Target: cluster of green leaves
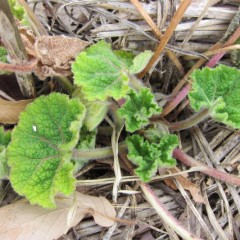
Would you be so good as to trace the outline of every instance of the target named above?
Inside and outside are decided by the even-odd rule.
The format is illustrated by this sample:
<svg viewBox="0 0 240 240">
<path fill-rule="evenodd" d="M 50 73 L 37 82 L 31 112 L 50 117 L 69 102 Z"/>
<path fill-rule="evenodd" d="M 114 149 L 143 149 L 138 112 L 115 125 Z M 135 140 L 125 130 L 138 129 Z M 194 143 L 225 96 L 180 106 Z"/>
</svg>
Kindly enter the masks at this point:
<svg viewBox="0 0 240 240">
<path fill-rule="evenodd" d="M 10 173 L 9 177 L 13 187 L 20 195 L 24 196 L 29 200 L 31 204 L 38 204 L 44 207 L 50 208 L 55 207 L 55 199 L 56 194 L 61 193 L 68 195 L 72 193 L 75 188 L 75 183 L 74 172 L 78 171 L 89 159 L 84 158 L 71 160 L 73 149 L 83 150 L 95 148 L 97 128 L 108 112 L 112 97 L 117 100 L 120 98 L 125 98 L 126 102 L 119 111 L 119 115 L 126 120 L 126 129 L 132 132 L 139 130 L 149 123 L 148 119 L 154 114 L 161 111 L 154 99 L 154 96 L 148 88 L 133 89 L 131 81 L 134 73 L 141 71 L 145 66 L 152 55 L 151 51 L 147 51 L 135 57 L 133 54 L 121 51 L 113 51 L 109 44 L 102 41 L 93 45 L 80 54 L 73 65 L 73 71 L 76 85 L 78 86 L 71 99 L 66 95 L 57 93 L 53 93 L 47 96 L 41 96 L 31 103 L 20 116 L 19 122 L 12 132 L 12 139 L 7 148 L 7 156 Z M 157 166 L 161 165 L 159 158 Z M 144 174 L 142 170 L 139 175 Z"/>
<path fill-rule="evenodd" d="M 156 143 L 152 143 L 146 140 L 142 136 L 138 135 L 133 135 L 127 138 L 128 152 L 128 158 L 135 164 L 139 166 L 135 171 L 138 176 L 144 181 L 150 181 L 153 175 L 157 172 L 158 168 L 167 167 L 173 167 L 176 163 L 175 159 L 172 158 L 172 152 L 178 144 L 178 139 L 176 135 L 170 134 L 164 136 Z"/>
<path fill-rule="evenodd" d="M 209 109 L 210 116 L 215 120 L 223 123 L 234 128 L 240 128 L 240 70 L 235 68 L 223 65 L 219 65 L 219 66 L 213 69 L 208 68 L 204 68 L 200 70 L 196 70 L 192 73 L 191 77 L 193 81 L 192 84 L 192 89 L 188 95 L 190 102 L 191 106 L 194 110 L 199 111 L 205 108 Z"/>
<path fill-rule="evenodd" d="M 158 105 L 150 89 L 144 87 L 139 80 L 135 79 L 134 75 L 142 71 L 145 67 L 152 56 L 152 52 L 146 51 L 134 57 L 133 54 L 122 51 L 113 51 L 110 45 L 103 41 L 93 45 L 79 55 L 73 64 L 72 69 L 74 74 L 75 84 L 81 87 L 82 92 L 87 101 L 91 102 L 96 101 L 107 101 L 110 97 L 116 100 L 124 98 L 125 102 L 118 112 L 119 116 L 125 120 L 126 131 L 132 133 L 143 128 L 149 124 L 149 118 L 155 114 L 160 114 L 162 110 Z M 127 141 L 128 148 L 133 151 L 134 143 L 140 147 L 139 152 L 135 151 L 135 155 L 131 153 L 129 159 L 140 167 L 135 172 L 143 181 L 149 181 L 152 175 L 156 172 L 158 167 L 174 166 L 175 162 L 170 157 L 164 158 L 170 156 L 177 140 L 171 144 L 171 148 L 165 148 L 161 147 L 166 141 L 170 144 L 170 140 L 161 140 L 160 146 L 153 144 L 141 144 L 133 141 L 139 141 L 138 135 L 132 135 L 132 141 Z M 155 158 L 155 153 L 158 158 Z M 149 167 L 143 167 L 147 165 Z"/>
</svg>

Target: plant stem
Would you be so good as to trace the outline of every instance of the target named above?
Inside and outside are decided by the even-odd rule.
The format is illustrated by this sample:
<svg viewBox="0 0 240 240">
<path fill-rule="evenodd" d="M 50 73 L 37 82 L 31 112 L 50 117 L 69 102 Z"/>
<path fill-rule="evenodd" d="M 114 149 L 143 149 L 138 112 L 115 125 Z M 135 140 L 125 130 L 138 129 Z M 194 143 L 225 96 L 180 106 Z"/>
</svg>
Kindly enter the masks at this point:
<svg viewBox="0 0 240 240">
<path fill-rule="evenodd" d="M 74 92 L 74 87 L 69 80 L 65 77 L 61 76 L 58 76 L 53 78 L 57 80 L 55 81 L 58 81 L 62 84 L 66 91 L 70 94 L 72 94 L 73 90 Z"/>
<path fill-rule="evenodd" d="M 134 75 L 130 75 L 130 83 L 134 89 L 139 90 L 144 87 L 144 85 L 141 80 L 140 80 L 136 77 Z"/>
<path fill-rule="evenodd" d="M 178 131 L 186 129 L 196 125 L 205 119 L 209 116 L 209 110 L 207 109 L 202 109 L 202 110 L 196 113 L 187 119 L 178 122 L 170 123 L 169 128 L 170 130 L 174 131 Z"/>
<path fill-rule="evenodd" d="M 237 185 L 240 186 L 240 177 L 235 176 L 231 174 L 226 173 L 213 168 L 209 167 L 206 165 L 195 160 L 191 157 L 186 154 L 181 150 L 177 148 L 173 151 L 173 156 L 186 165 L 192 167 L 201 167 L 201 172 L 209 176 L 219 180 L 233 185 Z"/>
<path fill-rule="evenodd" d="M 227 52 L 222 52 L 220 53 L 219 53 L 213 56 L 206 65 L 208 67 L 214 67 L 221 59 L 225 54 Z M 240 27 L 238 27 L 233 34 L 229 39 L 223 46 L 224 47 L 225 47 L 229 46 L 233 44 L 239 39 L 240 35 Z"/>
<path fill-rule="evenodd" d="M 87 150 L 82 150 L 74 149 L 72 153 L 72 159 L 76 160 L 81 159 L 87 159 L 91 160 L 104 159 L 111 157 L 113 157 L 113 154 L 112 147 L 106 147 L 102 148 L 99 148 Z M 120 151 L 124 151 L 127 150 L 127 146 L 125 142 L 121 142 L 120 144 L 119 142 L 119 149 Z"/>
<path fill-rule="evenodd" d="M 173 110 L 187 95 L 191 87 L 190 83 L 189 85 L 188 83 L 186 86 L 182 88 L 182 89 L 172 101 L 166 106 L 161 114 L 161 116 L 165 116 Z"/>
<path fill-rule="evenodd" d="M 165 207 L 160 201 L 157 196 L 147 183 L 140 182 L 140 186 L 145 195 L 145 196 L 148 201 L 156 211 L 162 220 L 167 224 L 177 233 L 184 239 L 188 240 L 201 239 L 196 237 L 185 229 L 180 223 Z"/>
</svg>

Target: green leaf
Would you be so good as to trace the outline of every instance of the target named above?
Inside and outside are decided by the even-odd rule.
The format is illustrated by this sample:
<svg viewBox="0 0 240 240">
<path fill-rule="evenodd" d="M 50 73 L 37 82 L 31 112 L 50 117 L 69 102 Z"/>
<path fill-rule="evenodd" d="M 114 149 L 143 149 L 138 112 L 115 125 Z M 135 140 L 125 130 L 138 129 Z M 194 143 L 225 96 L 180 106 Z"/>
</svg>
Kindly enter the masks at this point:
<svg viewBox="0 0 240 240">
<path fill-rule="evenodd" d="M 8 63 L 6 62 L 8 62 L 7 58 L 8 54 L 7 50 L 3 47 L 0 47 L 0 62 Z"/>
<path fill-rule="evenodd" d="M 87 127 L 88 131 L 92 131 L 97 128 L 97 127 L 103 120 L 108 111 L 110 103 L 111 102 L 105 101 L 88 101 L 84 96 L 80 88 L 78 88 L 73 92 L 72 97 L 76 97 L 80 99 L 81 101 L 85 106 L 87 111 L 86 110 L 86 115 L 84 120 L 84 124 L 83 125 Z"/>
<path fill-rule="evenodd" d="M 84 121 L 84 125 L 86 126 L 89 131 L 93 131 L 103 120 L 108 111 L 109 106 L 109 102 L 105 101 L 95 101 L 93 102 L 87 102 L 85 105 L 87 109 L 86 117 Z"/>
<path fill-rule="evenodd" d="M 221 122 L 234 128 L 240 128 L 240 70 L 227 66 L 221 65 L 213 69 L 208 68 L 204 68 L 201 70 L 196 70 L 192 73 L 191 78 L 193 79 L 192 88 L 189 94 L 188 94 L 191 106 L 194 110 L 198 111 L 201 109 L 205 108 L 209 109 L 211 117 L 215 120 Z"/>
<path fill-rule="evenodd" d="M 18 0 L 8 0 L 9 5 L 11 9 L 12 13 L 17 19 L 22 20 L 24 17 L 24 13 L 25 15 L 24 8 L 16 1 Z"/>
<path fill-rule="evenodd" d="M 125 65 L 126 67 L 130 68 L 133 63 L 134 55 L 133 53 L 122 50 L 115 50 L 114 53 Z"/>
<path fill-rule="evenodd" d="M 19 4 L 17 0 L 8 0 L 9 5 L 13 15 L 19 20 L 20 20 L 23 25 L 28 26 L 29 26 L 29 21 L 26 13 L 25 12 L 24 8 Z"/>
<path fill-rule="evenodd" d="M 133 63 L 129 70 L 130 70 L 130 73 L 135 74 L 140 73 L 147 65 L 153 54 L 154 53 L 148 50 L 147 50 L 143 52 L 138 55 L 133 59 Z"/>
<path fill-rule="evenodd" d="M 0 47 L 0 62 L 7 63 L 8 63 L 8 53 L 7 51 L 4 47 Z M 0 75 L 6 74 L 10 74 L 9 72 L 2 70 L 0 70 Z"/>
<path fill-rule="evenodd" d="M 160 113 L 162 109 L 161 109 L 155 101 L 154 96 L 148 88 L 141 88 L 137 94 L 135 91 L 131 90 L 127 97 L 127 99 L 125 103 L 118 111 L 120 117 L 125 118 L 126 122 L 126 130 L 130 132 L 133 132 L 147 125 L 149 121 L 148 118 L 152 116 L 154 114 Z"/>
<path fill-rule="evenodd" d="M 71 161 L 72 151 L 79 139 L 79 133 L 86 111 L 84 105 L 77 99 L 70 99 L 64 94 L 54 93 L 48 96 L 42 96 L 36 99 L 33 103 L 29 104 L 24 112 L 20 115 L 20 119 L 18 124 L 13 131 L 12 136 L 12 140 L 7 149 L 8 162 L 10 167 L 10 179 L 13 187 L 17 193 L 24 196 L 29 200 L 31 204 L 38 204 L 49 209 L 55 207 L 54 196 L 59 192 L 69 196 L 75 189 L 75 180 L 73 176 L 74 167 Z"/>
<path fill-rule="evenodd" d="M 137 135 L 133 135 L 127 138 L 128 154 L 128 158 L 135 164 L 139 166 L 135 171 L 142 181 L 146 182 L 151 180 L 151 178 L 156 172 L 158 168 L 165 167 L 171 167 L 176 165 L 176 161 L 172 157 L 172 152 L 178 144 L 178 139 L 176 135 L 166 135 L 162 137 L 160 143 L 151 143 L 146 140 L 141 136 Z"/>
<path fill-rule="evenodd" d="M 7 164 L 6 149 L 11 140 L 11 133 L 12 132 L 8 131 L 5 132 L 3 127 L 0 127 L 0 179 L 4 178 L 9 176 L 9 168 Z"/>
<path fill-rule="evenodd" d="M 75 61 L 72 65 L 72 69 L 74 76 L 74 80 L 75 84 L 81 87 L 82 91 L 85 96 L 89 101 L 100 100 L 105 100 L 110 97 L 112 97 L 117 100 L 125 96 L 130 88 L 128 85 L 129 79 L 127 67 L 124 60 L 123 62 L 120 58 L 114 54 L 109 44 L 104 41 L 100 41 L 79 54 Z"/>
</svg>

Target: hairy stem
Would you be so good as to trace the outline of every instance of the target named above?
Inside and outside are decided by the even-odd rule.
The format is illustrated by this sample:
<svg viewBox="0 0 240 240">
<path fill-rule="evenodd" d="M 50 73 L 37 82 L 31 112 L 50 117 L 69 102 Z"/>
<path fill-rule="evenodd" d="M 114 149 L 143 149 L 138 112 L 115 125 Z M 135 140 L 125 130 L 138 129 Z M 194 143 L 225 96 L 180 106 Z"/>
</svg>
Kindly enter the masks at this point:
<svg viewBox="0 0 240 240">
<path fill-rule="evenodd" d="M 177 122 L 171 123 L 170 122 L 169 129 L 173 131 L 178 131 L 186 129 L 196 125 L 205 119 L 209 116 L 209 111 L 208 109 L 204 109 L 196 113 L 187 119 Z"/>
<path fill-rule="evenodd" d="M 213 168 L 209 167 L 206 165 L 195 160 L 191 157 L 186 154 L 181 150 L 177 148 L 173 151 L 173 156 L 180 161 L 186 165 L 192 167 L 201 167 L 200 170 L 203 173 L 209 176 L 219 180 L 233 185 L 237 185 L 240 186 L 240 177 L 235 176 L 231 174 L 226 173 Z"/>
<path fill-rule="evenodd" d="M 94 160 L 101 159 L 105 159 L 111 157 L 113 157 L 113 154 L 112 147 L 105 147 L 103 148 L 99 148 L 87 150 L 82 150 L 74 149 L 72 153 L 72 159 L 76 160 L 84 158 L 85 159 Z M 127 150 L 127 146 L 125 142 L 121 142 L 120 144 L 119 142 L 119 151 L 123 151 Z"/>
<path fill-rule="evenodd" d="M 161 114 L 161 116 L 165 116 L 173 110 L 187 95 L 191 87 L 190 83 L 189 85 L 188 83 L 186 86 L 182 88 L 182 89 L 174 99 L 166 106 Z"/>
</svg>

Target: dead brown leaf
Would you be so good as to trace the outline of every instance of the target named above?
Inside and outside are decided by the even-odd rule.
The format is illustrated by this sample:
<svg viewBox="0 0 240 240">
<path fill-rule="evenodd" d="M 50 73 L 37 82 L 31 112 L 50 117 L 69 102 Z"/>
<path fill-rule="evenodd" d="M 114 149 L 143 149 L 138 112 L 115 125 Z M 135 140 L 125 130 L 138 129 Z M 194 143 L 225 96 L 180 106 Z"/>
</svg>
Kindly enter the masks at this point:
<svg viewBox="0 0 240 240">
<path fill-rule="evenodd" d="M 104 227 L 110 227 L 115 223 L 114 219 L 116 215 L 115 209 L 107 199 L 103 197 L 94 197 L 76 192 L 74 197 L 60 197 L 56 200 L 57 204 L 57 209 L 45 209 L 35 205 L 33 206 L 29 204 L 26 200 L 20 200 L 13 204 L 0 208 L 0 240 L 52 240 L 58 238 L 83 219 L 85 215 L 90 214 L 92 215 L 96 223 Z"/>
<path fill-rule="evenodd" d="M 32 31 L 26 27 L 19 26 L 19 31 L 24 44 L 25 48 L 30 59 L 37 59 L 37 63 L 32 70 L 39 78 L 39 79 L 43 80 L 51 76 L 67 76 L 71 75 L 71 64 L 79 53 L 87 47 L 90 43 L 74 37 L 70 37 L 62 35 L 56 36 L 45 36 L 35 37 Z"/>
<path fill-rule="evenodd" d="M 173 177 L 178 180 L 184 189 L 189 191 L 191 194 L 195 202 L 202 203 L 204 203 L 204 201 L 203 197 L 200 192 L 200 189 L 193 183 L 188 179 L 186 175 L 178 175 Z M 165 179 L 164 182 L 173 189 L 176 190 L 178 189 L 173 180 L 171 179 Z M 182 171 L 176 167 L 172 168 L 167 170 L 173 174 L 173 173 L 177 173 Z"/>
<path fill-rule="evenodd" d="M 0 98 L 0 123 L 7 124 L 14 124 L 18 122 L 18 120 L 20 113 L 24 110 L 28 103 L 32 102 L 34 100 L 30 99 L 15 101 L 8 101 Z"/>
</svg>

